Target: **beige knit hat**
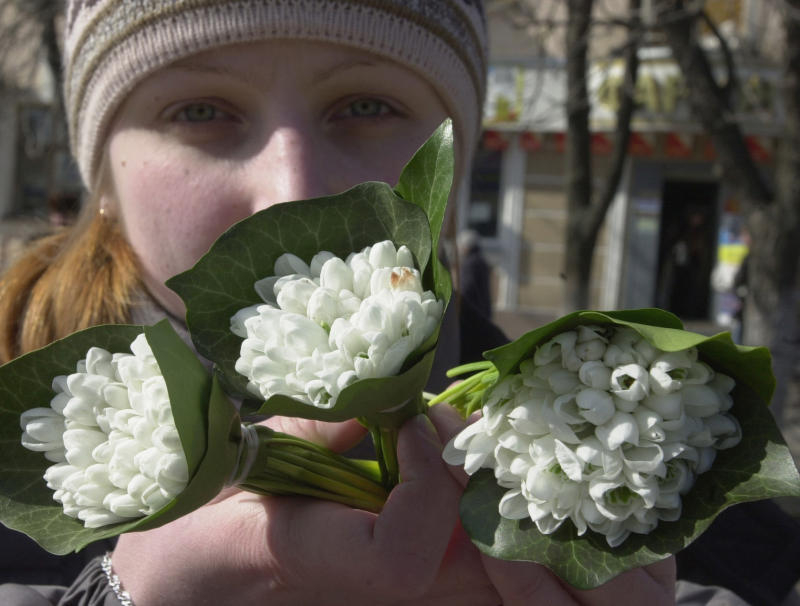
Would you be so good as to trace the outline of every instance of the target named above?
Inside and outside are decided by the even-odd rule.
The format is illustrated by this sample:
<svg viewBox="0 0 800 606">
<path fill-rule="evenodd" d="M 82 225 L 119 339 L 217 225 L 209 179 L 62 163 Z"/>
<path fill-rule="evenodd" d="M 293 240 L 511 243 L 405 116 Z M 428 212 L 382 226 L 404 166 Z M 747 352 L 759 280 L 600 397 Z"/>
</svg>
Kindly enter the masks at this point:
<svg viewBox="0 0 800 606">
<path fill-rule="evenodd" d="M 438 92 L 455 124 L 457 165 L 464 167 L 471 157 L 479 130 L 487 64 L 486 26 L 482 0 L 69 0 L 66 21 L 64 69 L 64 95 L 72 149 L 85 184 L 91 188 L 95 182 L 106 132 L 117 108 L 137 83 L 156 70 L 183 57 L 218 46 L 265 39 L 302 39 L 331 42 L 359 48 L 395 60 L 419 74 Z"/>
</svg>

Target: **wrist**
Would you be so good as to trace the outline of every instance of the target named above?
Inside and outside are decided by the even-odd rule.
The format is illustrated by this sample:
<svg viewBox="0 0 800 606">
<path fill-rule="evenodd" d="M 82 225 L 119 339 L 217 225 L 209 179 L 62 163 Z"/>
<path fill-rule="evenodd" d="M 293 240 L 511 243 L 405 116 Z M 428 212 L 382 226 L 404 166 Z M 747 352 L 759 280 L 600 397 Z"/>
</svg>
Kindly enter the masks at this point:
<svg viewBox="0 0 800 606">
<path fill-rule="evenodd" d="M 106 577 L 110 589 L 122 606 L 135 606 L 128 592 L 123 589 L 121 581 L 116 573 L 114 573 L 112 565 L 111 555 L 108 551 L 101 559 L 101 567 Z"/>
</svg>

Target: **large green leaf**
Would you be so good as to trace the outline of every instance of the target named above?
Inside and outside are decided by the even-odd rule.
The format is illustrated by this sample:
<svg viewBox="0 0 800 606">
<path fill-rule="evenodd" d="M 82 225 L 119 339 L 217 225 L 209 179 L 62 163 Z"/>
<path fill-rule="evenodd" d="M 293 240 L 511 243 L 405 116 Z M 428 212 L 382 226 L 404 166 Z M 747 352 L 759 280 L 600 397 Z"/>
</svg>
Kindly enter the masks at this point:
<svg viewBox="0 0 800 606">
<path fill-rule="evenodd" d="M 18 358 L 0 367 L 0 459 L 4 469 L 0 476 L 0 521 L 7 526 L 30 535 L 52 553 L 63 554 L 95 540 L 117 534 L 109 529 L 85 529 L 81 522 L 63 514 L 61 505 L 53 500 L 52 491 L 46 487 L 42 474 L 50 464 L 41 453 L 27 450 L 21 444 L 20 416 L 23 411 L 38 407 L 48 407 L 55 394 L 51 386 L 54 376 L 75 373 L 77 362 L 85 357 L 90 347 L 97 346 L 110 351 L 129 352 L 130 344 L 143 329 L 136 326 L 117 326 L 112 330 L 107 325 L 88 329 Z"/>
<path fill-rule="evenodd" d="M 94 327 L 78 332 L 10 362 L 0 368 L 0 459 L 3 471 L 0 475 L 0 521 L 8 527 L 26 533 L 51 553 L 63 554 L 78 550 L 91 542 L 126 532 L 159 526 L 195 509 L 215 496 L 228 477 L 235 463 L 238 414 L 195 356 L 165 321 L 153 327 L 119 325 Z M 112 352 L 129 352 L 131 341 L 144 331 L 165 378 L 175 419 L 190 467 L 190 482 L 186 490 L 155 514 L 132 521 L 94 529 L 85 528 L 82 522 L 65 515 L 43 480 L 44 471 L 52 464 L 40 453 L 27 450 L 21 444 L 20 414 L 26 409 L 49 406 L 54 393 L 51 387 L 53 377 L 75 372 L 77 362 L 85 357 L 90 347 L 97 346 Z"/>
<path fill-rule="evenodd" d="M 714 368 L 735 378 L 733 414 L 743 427 L 743 439 L 736 447 L 719 452 L 711 470 L 699 476 L 694 487 L 683 499 L 683 512 L 679 521 L 662 523 L 648 535 L 632 535 L 619 547 L 609 548 L 604 537 L 591 531 L 579 538 L 572 524 L 566 523 L 552 535 L 542 535 L 530 520 L 517 521 L 500 518 L 498 504 L 506 489 L 498 487 L 490 470 L 481 470 L 471 478 L 460 505 L 462 523 L 476 545 L 485 553 L 501 559 L 534 561 L 545 565 L 569 583 L 580 588 L 596 587 L 626 570 L 658 561 L 682 549 L 699 536 L 722 510 L 737 503 L 783 496 L 800 496 L 800 477 L 768 407 L 775 384 L 767 349 L 736 346 L 726 333 L 709 337 L 681 330 L 681 323 L 674 315 L 658 310 L 635 310 L 618 312 L 576 312 L 529 333 L 512 343 L 484 354 L 499 368 L 500 378 L 517 370 L 520 361 L 531 355 L 536 347 L 554 335 L 582 324 L 617 324 L 631 327 L 652 344 L 665 351 L 676 351 L 696 345 L 702 358 Z"/>
<path fill-rule="evenodd" d="M 452 121 L 448 119 L 442 124 L 414 155 L 402 172 L 395 190 L 403 198 L 421 207 L 427 215 L 431 229 L 434 260 L 427 269 L 436 283 L 446 282 L 446 294 L 445 301 L 449 301 L 451 290 L 449 274 L 437 256 L 441 231 L 445 218 L 448 201 L 453 183 L 454 167 L 454 154 Z"/>
<path fill-rule="evenodd" d="M 454 166 L 453 133 L 451 120 L 446 120 L 440 126 L 414 155 L 402 172 L 395 189 L 401 197 L 421 207 L 428 218 L 432 234 L 433 250 L 438 250 L 439 239 L 452 186 Z"/>
</svg>

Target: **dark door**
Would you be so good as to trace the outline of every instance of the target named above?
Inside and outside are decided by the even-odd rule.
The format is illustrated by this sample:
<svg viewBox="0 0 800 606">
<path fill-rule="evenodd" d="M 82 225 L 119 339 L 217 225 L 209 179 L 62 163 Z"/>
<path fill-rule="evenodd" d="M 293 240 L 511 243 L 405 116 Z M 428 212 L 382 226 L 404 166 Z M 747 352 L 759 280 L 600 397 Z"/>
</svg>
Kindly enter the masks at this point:
<svg viewBox="0 0 800 606">
<path fill-rule="evenodd" d="M 656 305 L 687 319 L 708 319 L 711 300 L 710 278 L 716 254 L 717 206 L 718 184 L 714 182 L 680 181 L 665 181 L 662 190 L 662 205 L 659 238 L 658 273 L 655 297 Z"/>
</svg>

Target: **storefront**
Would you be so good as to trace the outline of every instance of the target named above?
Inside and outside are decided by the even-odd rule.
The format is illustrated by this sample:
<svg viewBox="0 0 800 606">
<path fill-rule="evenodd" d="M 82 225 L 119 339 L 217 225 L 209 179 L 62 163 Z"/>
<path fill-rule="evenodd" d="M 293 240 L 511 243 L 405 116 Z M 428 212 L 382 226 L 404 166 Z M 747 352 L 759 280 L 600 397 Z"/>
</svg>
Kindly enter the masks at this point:
<svg viewBox="0 0 800 606">
<path fill-rule="evenodd" d="M 684 318 L 728 323 L 736 311 L 730 283 L 746 251 L 743 221 L 735 194 L 722 181 L 712 144 L 690 117 L 680 73 L 665 49 L 649 49 L 642 57 L 637 93 L 639 104 L 624 174 L 598 240 L 593 260 L 592 307 L 605 309 L 659 306 L 674 310 Z M 472 193 L 459 212 L 460 228 L 476 229 L 483 237 L 483 246 L 496 269 L 495 303 L 498 309 L 558 314 L 563 310 L 563 271 L 566 219 L 564 153 L 566 144 L 564 108 L 566 86 L 563 65 L 500 65 L 492 67 L 484 120 L 485 130 L 472 178 Z M 743 89 L 740 119 L 752 155 L 765 171 L 771 171 L 781 110 L 775 90 L 777 71 L 763 66 L 752 66 L 740 74 Z M 614 119 L 622 78 L 620 62 L 594 64 L 589 79 L 592 103 L 592 157 L 596 190 L 607 173 L 612 148 Z"/>
</svg>

